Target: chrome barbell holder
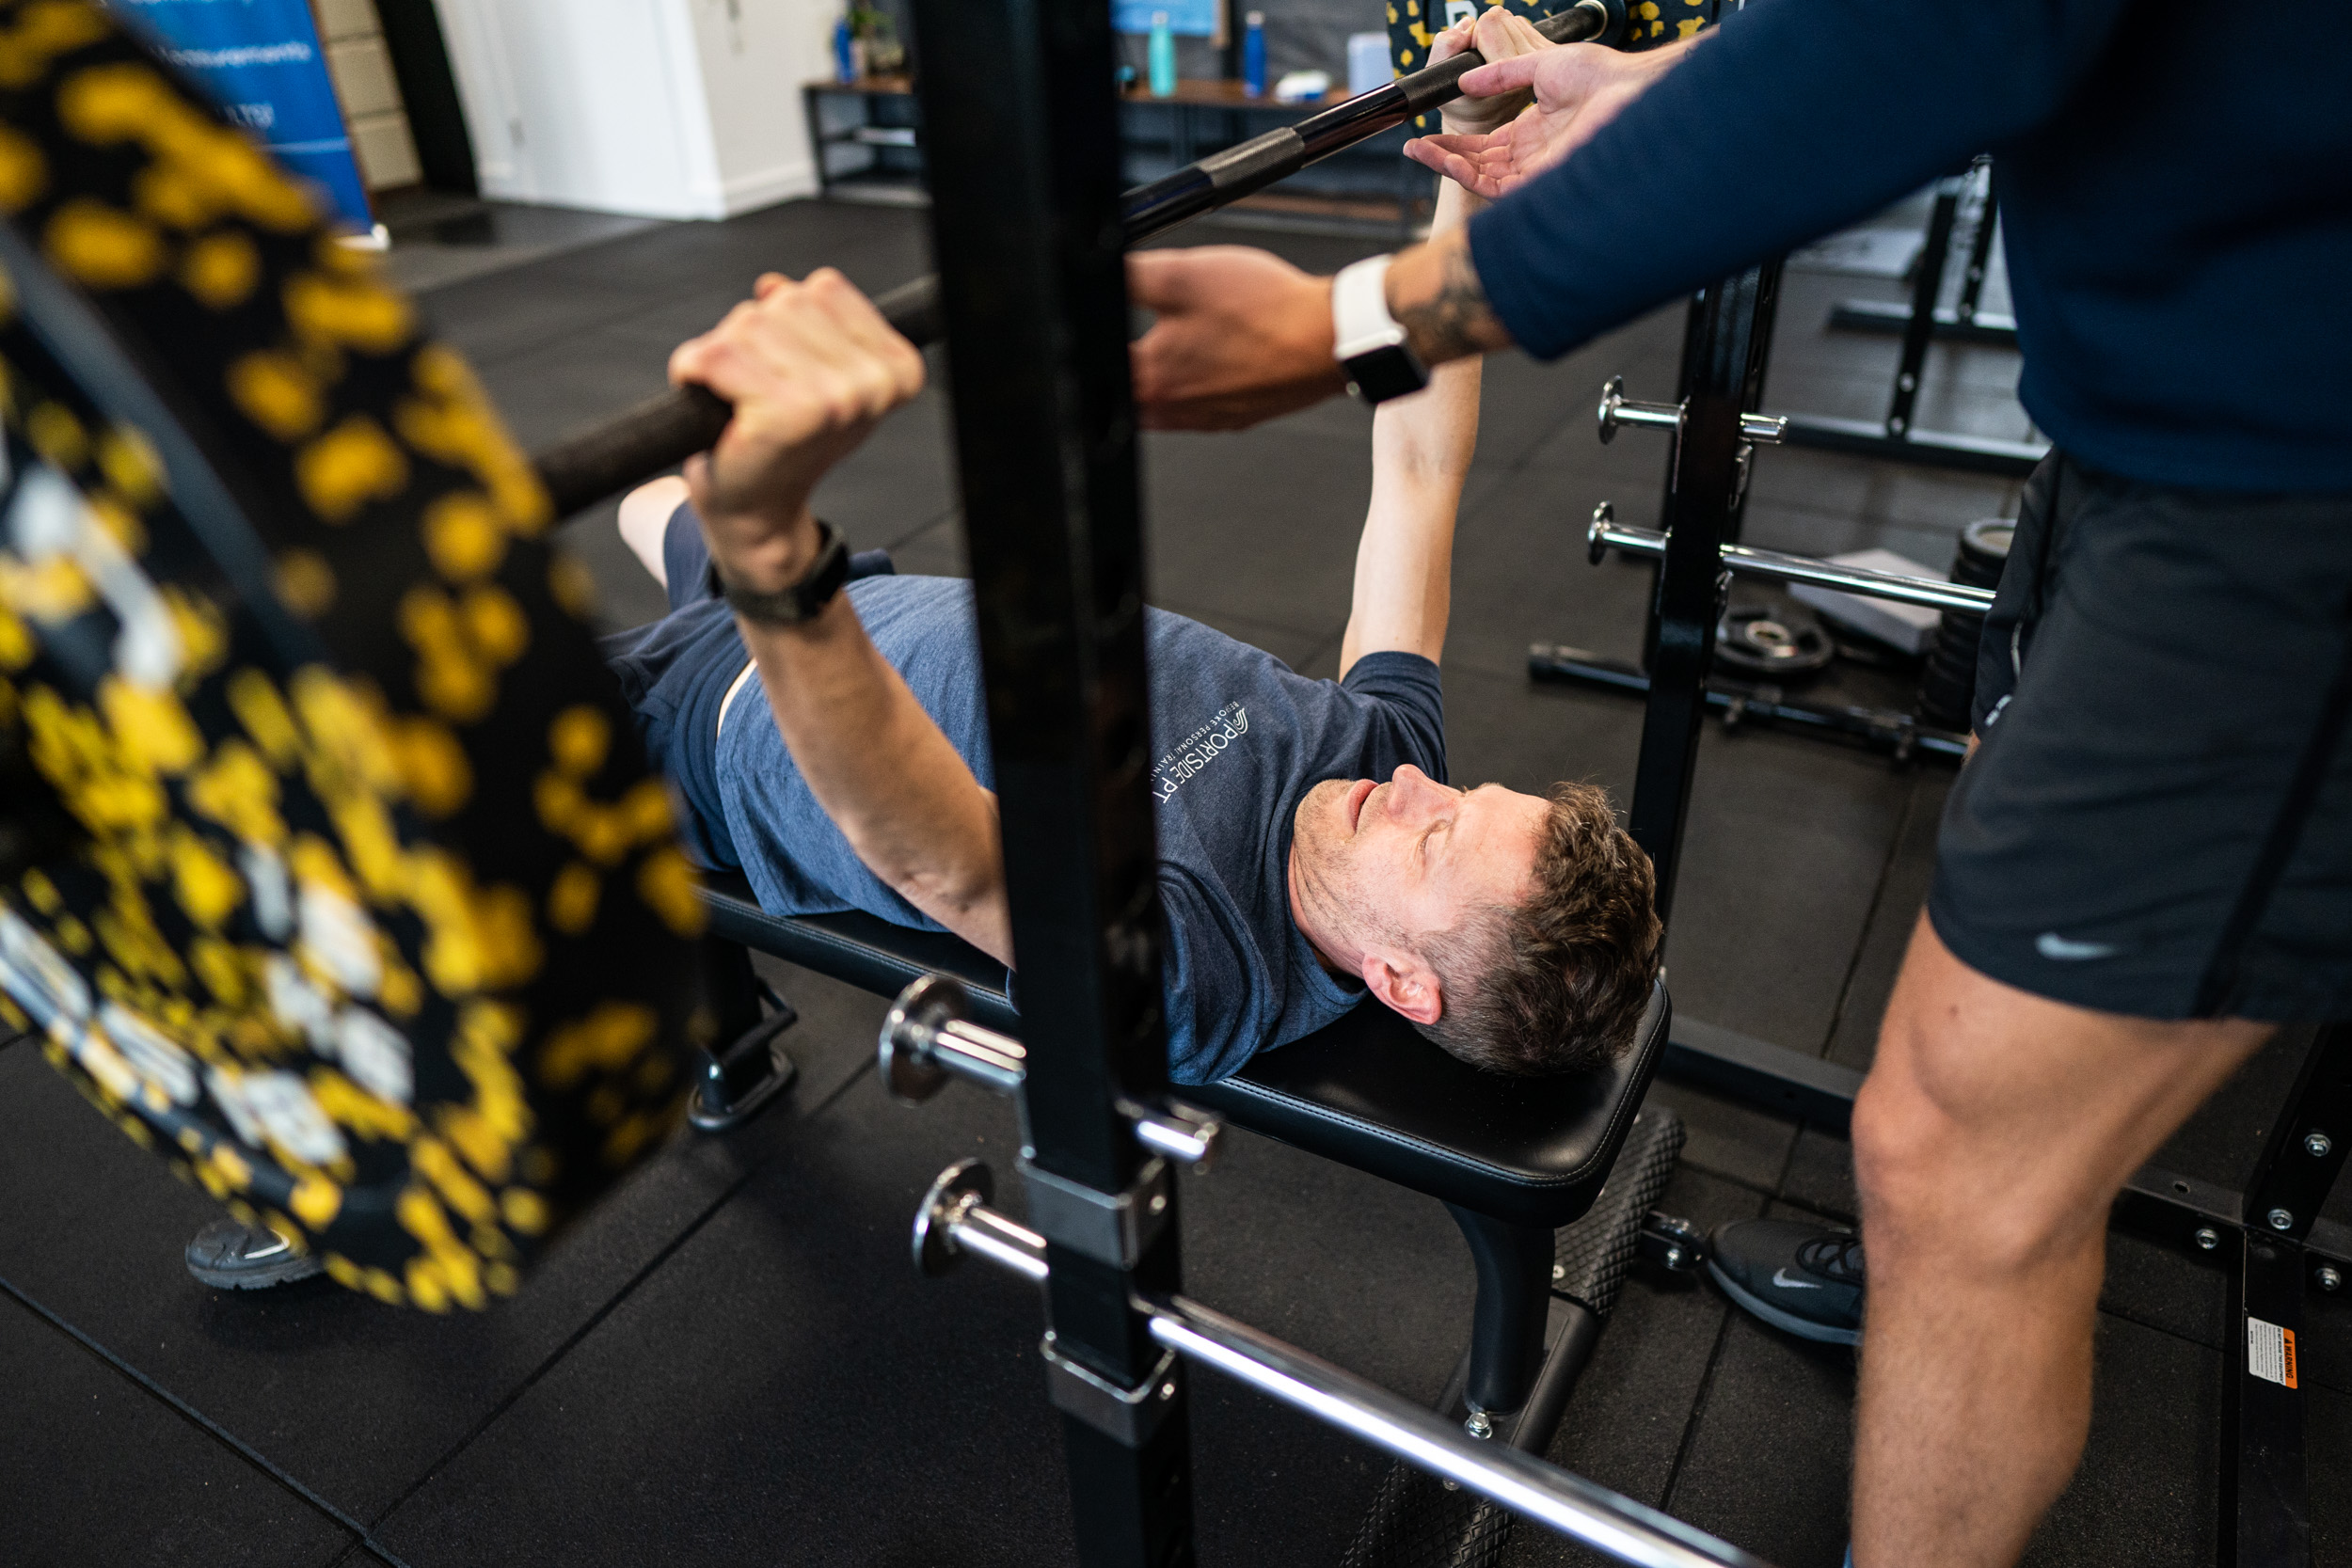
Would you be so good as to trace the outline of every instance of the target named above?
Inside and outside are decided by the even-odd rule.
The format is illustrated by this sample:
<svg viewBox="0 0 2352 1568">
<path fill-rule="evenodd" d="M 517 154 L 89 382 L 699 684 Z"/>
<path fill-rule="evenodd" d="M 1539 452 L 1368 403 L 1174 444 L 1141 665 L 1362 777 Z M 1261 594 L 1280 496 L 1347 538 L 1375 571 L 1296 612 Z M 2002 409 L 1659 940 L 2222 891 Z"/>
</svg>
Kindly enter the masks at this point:
<svg viewBox="0 0 2352 1568">
<path fill-rule="evenodd" d="M 1685 416 L 1685 405 L 1628 400 L 1623 393 L 1623 376 L 1612 376 L 1604 385 L 1598 409 L 1598 432 L 1601 442 L 1608 445 L 1620 426 L 1662 430 L 1680 435 Z M 1740 437 L 1752 443 L 1777 444 L 1783 441 L 1788 422 L 1785 417 L 1742 412 L 1740 419 Z"/>
<path fill-rule="evenodd" d="M 1000 1095 L 1017 1095 L 1025 1080 L 1025 1050 L 1019 1040 L 970 1022 L 969 993 L 960 982 L 945 974 L 926 974 L 905 987 L 892 1004 L 879 1035 L 877 1068 L 887 1092 L 901 1103 L 917 1104 L 933 1097 L 953 1076 Z"/>
<path fill-rule="evenodd" d="M 1840 565 L 1819 559 L 1727 544 L 1720 547 L 1724 569 L 1735 575 L 1809 585 L 1864 596 L 1976 615 L 1987 614 L 1994 600 L 1994 591 L 1935 579 Z M 1587 532 L 1589 558 L 1597 564 L 1612 549 L 1648 559 L 1663 559 L 1669 536 L 1661 531 L 1616 525 L 1610 502 L 1596 506 Z"/>
<path fill-rule="evenodd" d="M 878 1039 L 877 1069 L 888 1093 L 902 1103 L 918 1104 L 933 1097 L 952 1078 L 961 1078 L 1002 1096 L 1018 1097 L 1025 1082 L 1026 1053 L 1021 1040 L 970 1022 L 969 992 L 951 976 L 934 974 L 920 977 L 900 990 L 886 1016 Z M 1203 1172 L 1211 1166 L 1221 1137 L 1221 1123 L 1209 1114 L 1173 1101 L 1159 1108 L 1123 1098 L 1118 1104 L 1145 1148 Z"/>
<path fill-rule="evenodd" d="M 1359 1376 L 1179 1294 L 1137 1297 L 1154 1341 L 1184 1359 L 1200 1363 L 1416 1466 L 1637 1568 L 1771 1568 L 1762 1560 L 1663 1513 L 1507 1445 L 1474 1440 L 1457 1424 Z M 943 1273 L 968 1252 L 1039 1283 L 1051 1275 L 1043 1238 L 988 1208 L 989 1173 L 975 1160 L 948 1166 L 928 1193 L 914 1226 L 916 1264 L 926 1275 Z M 1133 1393 L 1142 1399 L 1157 1376 Z"/>
</svg>

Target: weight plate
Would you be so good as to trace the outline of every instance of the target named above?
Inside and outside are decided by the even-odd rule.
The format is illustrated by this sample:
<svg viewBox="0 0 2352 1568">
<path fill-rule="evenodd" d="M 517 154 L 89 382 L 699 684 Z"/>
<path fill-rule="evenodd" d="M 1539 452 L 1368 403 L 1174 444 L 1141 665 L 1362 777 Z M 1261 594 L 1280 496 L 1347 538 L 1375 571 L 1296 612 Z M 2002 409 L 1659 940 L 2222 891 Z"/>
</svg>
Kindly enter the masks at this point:
<svg viewBox="0 0 2352 1568">
<path fill-rule="evenodd" d="M 657 1146 L 682 1104 L 701 917 L 669 809 L 584 621 L 584 572 L 548 551 L 548 503 L 457 354 L 422 334 L 415 308 L 329 231 L 309 196 L 91 0 L 0 0 L 0 1006 L 103 1112 L 244 1218 L 295 1236 L 342 1283 L 422 1308 L 478 1307 L 509 1291 L 548 1234 Z"/>
<path fill-rule="evenodd" d="M 1742 673 L 1779 680 L 1810 674 L 1827 667 L 1836 655 L 1836 642 L 1814 613 L 1790 600 L 1772 603 L 1735 606 L 1726 610 L 1718 626 L 1716 648 L 1717 663 Z"/>
</svg>

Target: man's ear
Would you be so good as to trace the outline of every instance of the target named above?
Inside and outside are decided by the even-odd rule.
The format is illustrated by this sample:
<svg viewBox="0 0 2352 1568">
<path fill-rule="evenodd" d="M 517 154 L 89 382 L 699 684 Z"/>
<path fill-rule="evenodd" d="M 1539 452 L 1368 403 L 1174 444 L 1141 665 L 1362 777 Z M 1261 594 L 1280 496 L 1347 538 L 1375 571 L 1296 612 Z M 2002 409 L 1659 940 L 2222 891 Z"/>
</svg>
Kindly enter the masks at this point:
<svg viewBox="0 0 2352 1568">
<path fill-rule="evenodd" d="M 1362 979 L 1372 995 L 1408 1021 L 1424 1025 L 1434 1024 L 1442 1016 L 1443 1005 L 1440 981 L 1435 972 L 1414 956 L 1400 949 L 1373 948 L 1365 952 L 1362 961 Z"/>
</svg>

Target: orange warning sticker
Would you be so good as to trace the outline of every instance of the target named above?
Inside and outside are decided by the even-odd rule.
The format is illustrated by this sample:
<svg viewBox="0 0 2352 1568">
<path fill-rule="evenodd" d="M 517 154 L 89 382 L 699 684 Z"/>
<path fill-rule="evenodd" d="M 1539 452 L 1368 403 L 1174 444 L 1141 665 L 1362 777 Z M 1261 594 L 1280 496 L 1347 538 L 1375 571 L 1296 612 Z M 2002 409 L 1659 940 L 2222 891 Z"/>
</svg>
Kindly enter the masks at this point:
<svg viewBox="0 0 2352 1568">
<path fill-rule="evenodd" d="M 2296 1347 L 2294 1331 L 2249 1315 L 2247 1319 L 2248 1370 L 2251 1375 L 2292 1388 L 2297 1388 Z"/>
</svg>

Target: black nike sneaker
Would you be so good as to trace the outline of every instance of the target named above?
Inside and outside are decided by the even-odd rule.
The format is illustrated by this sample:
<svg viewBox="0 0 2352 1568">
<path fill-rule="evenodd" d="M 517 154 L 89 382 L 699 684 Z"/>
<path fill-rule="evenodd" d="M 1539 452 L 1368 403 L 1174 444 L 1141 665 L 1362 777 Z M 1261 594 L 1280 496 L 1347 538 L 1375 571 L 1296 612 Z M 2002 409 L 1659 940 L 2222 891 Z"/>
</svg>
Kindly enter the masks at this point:
<svg viewBox="0 0 2352 1568">
<path fill-rule="evenodd" d="M 185 1249 L 185 1261 L 190 1274 L 203 1284 L 219 1289 L 241 1290 L 268 1289 L 322 1274 L 324 1265 L 315 1255 L 302 1252 L 284 1237 L 265 1227 L 250 1227 L 226 1218 L 207 1225 Z"/>
<path fill-rule="evenodd" d="M 1708 1274 L 1735 1303 L 1768 1323 L 1809 1340 L 1852 1346 L 1860 1341 L 1864 1288 L 1864 1247 L 1856 1233 L 1804 1222 L 1753 1219 L 1720 1226 L 1709 1240 Z"/>
</svg>

